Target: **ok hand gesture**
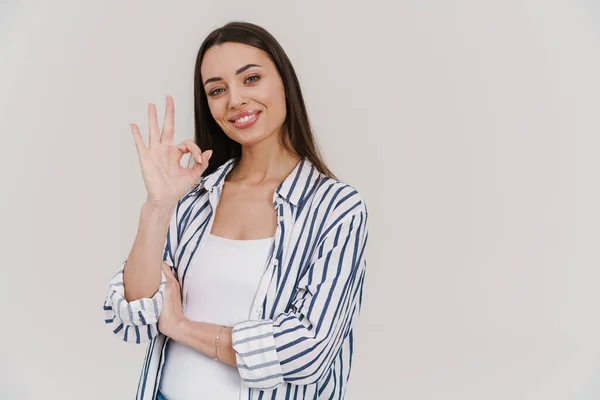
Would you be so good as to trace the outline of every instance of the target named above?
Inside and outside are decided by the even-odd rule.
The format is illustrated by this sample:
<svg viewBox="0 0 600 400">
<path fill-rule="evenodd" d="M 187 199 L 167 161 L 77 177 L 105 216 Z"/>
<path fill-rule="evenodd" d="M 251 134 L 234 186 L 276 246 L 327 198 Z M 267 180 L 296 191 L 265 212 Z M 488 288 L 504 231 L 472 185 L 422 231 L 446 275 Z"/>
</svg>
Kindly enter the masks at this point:
<svg viewBox="0 0 600 400">
<path fill-rule="evenodd" d="M 174 103 L 171 96 L 167 95 L 165 117 L 162 129 L 159 133 L 159 130 L 155 104 L 148 104 L 149 134 L 149 144 L 147 148 L 136 124 L 131 124 L 131 130 L 134 137 L 147 194 L 147 202 L 156 205 L 172 205 L 177 203 L 199 180 L 202 174 L 206 169 L 210 158 L 212 154 L 212 150 L 201 151 L 192 139 L 185 140 L 175 147 L 173 143 L 174 131 Z M 191 153 L 196 161 L 195 167 L 185 168 L 181 166 L 180 161 L 185 153 Z"/>
</svg>

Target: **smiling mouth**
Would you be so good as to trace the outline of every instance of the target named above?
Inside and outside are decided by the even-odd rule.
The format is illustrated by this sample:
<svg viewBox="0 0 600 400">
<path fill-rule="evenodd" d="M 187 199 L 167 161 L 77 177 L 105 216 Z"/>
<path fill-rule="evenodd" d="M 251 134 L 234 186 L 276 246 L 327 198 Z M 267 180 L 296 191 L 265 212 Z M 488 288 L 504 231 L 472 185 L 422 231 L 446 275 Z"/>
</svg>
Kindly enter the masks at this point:
<svg viewBox="0 0 600 400">
<path fill-rule="evenodd" d="M 253 112 L 253 113 L 237 119 L 231 119 L 228 121 L 233 122 L 242 123 L 248 121 L 260 113 L 260 111 L 256 111 L 258 112 Z"/>
<path fill-rule="evenodd" d="M 230 120 L 230 121 L 235 127 L 243 129 L 243 128 L 247 128 L 254 124 L 260 115 L 262 113 L 259 111 L 254 113 L 253 114 L 247 115 L 236 120 Z"/>
</svg>

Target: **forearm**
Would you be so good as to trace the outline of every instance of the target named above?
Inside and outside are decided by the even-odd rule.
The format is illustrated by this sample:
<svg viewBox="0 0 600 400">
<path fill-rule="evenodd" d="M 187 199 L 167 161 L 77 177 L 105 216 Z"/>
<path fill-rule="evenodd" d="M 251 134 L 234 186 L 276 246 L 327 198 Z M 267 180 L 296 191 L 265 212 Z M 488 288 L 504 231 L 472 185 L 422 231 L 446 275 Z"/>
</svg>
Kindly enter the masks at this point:
<svg viewBox="0 0 600 400">
<path fill-rule="evenodd" d="M 159 207 L 144 203 L 140 213 L 140 220 L 136 237 L 123 272 L 124 287 L 126 300 L 130 302 L 142 298 L 150 298 L 157 292 L 161 279 L 161 271 L 162 253 L 171 218 L 177 204 Z"/>
<path fill-rule="evenodd" d="M 172 334 L 172 339 L 196 350 L 212 358 L 216 357 L 216 351 L 215 340 L 220 329 L 221 331 L 219 338 L 219 361 L 237 368 L 236 354 L 232 346 L 232 337 L 231 333 L 232 327 L 225 327 L 221 329 L 221 325 L 203 322 L 190 321 L 186 319 L 180 324 L 178 329 Z"/>
</svg>

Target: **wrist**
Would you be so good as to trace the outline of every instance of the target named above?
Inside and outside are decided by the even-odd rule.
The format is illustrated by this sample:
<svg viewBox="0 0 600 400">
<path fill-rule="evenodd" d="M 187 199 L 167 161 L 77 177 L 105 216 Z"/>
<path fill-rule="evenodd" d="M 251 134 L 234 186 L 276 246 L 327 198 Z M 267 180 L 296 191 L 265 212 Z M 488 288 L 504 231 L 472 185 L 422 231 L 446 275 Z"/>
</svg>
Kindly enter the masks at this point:
<svg viewBox="0 0 600 400">
<path fill-rule="evenodd" d="M 178 342 L 185 343 L 185 339 L 190 329 L 190 320 L 184 317 L 180 317 L 182 318 L 178 319 L 173 328 L 173 332 L 172 333 L 171 338 Z"/>
<path fill-rule="evenodd" d="M 213 359 L 218 361 L 222 361 L 222 357 L 220 349 L 221 339 L 221 335 L 224 329 L 227 328 L 225 325 L 220 325 L 219 328 L 218 332 L 215 338 L 215 354 L 213 358 Z"/>
<path fill-rule="evenodd" d="M 143 211 L 154 213 L 171 213 L 177 206 L 178 202 L 159 203 L 146 200 L 142 206 Z"/>
</svg>

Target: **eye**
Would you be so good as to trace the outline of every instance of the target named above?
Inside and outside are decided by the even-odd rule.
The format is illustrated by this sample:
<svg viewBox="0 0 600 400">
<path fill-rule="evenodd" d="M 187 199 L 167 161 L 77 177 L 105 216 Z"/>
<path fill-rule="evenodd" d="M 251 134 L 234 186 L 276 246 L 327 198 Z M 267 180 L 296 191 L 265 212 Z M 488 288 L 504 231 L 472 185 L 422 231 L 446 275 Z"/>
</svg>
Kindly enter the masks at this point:
<svg viewBox="0 0 600 400">
<path fill-rule="evenodd" d="M 221 88 L 217 88 L 209 92 L 209 95 L 212 96 L 213 96 L 219 93 L 218 91 L 220 90 L 224 90 Z"/>
<path fill-rule="evenodd" d="M 256 83 L 260 78 L 260 76 L 258 75 L 251 75 L 245 79 L 245 82 L 252 83 Z M 209 96 L 213 96 L 217 95 L 221 93 L 220 91 L 225 90 L 222 88 L 218 88 L 214 89 L 208 93 Z M 253 80 L 252 81 L 253 78 L 257 78 Z"/>
<path fill-rule="evenodd" d="M 250 82 L 250 83 L 254 83 L 261 78 L 260 77 L 259 75 L 253 75 L 248 77 L 247 76 L 246 81 L 247 81 L 252 78 L 256 78 L 256 80 Z"/>
</svg>

